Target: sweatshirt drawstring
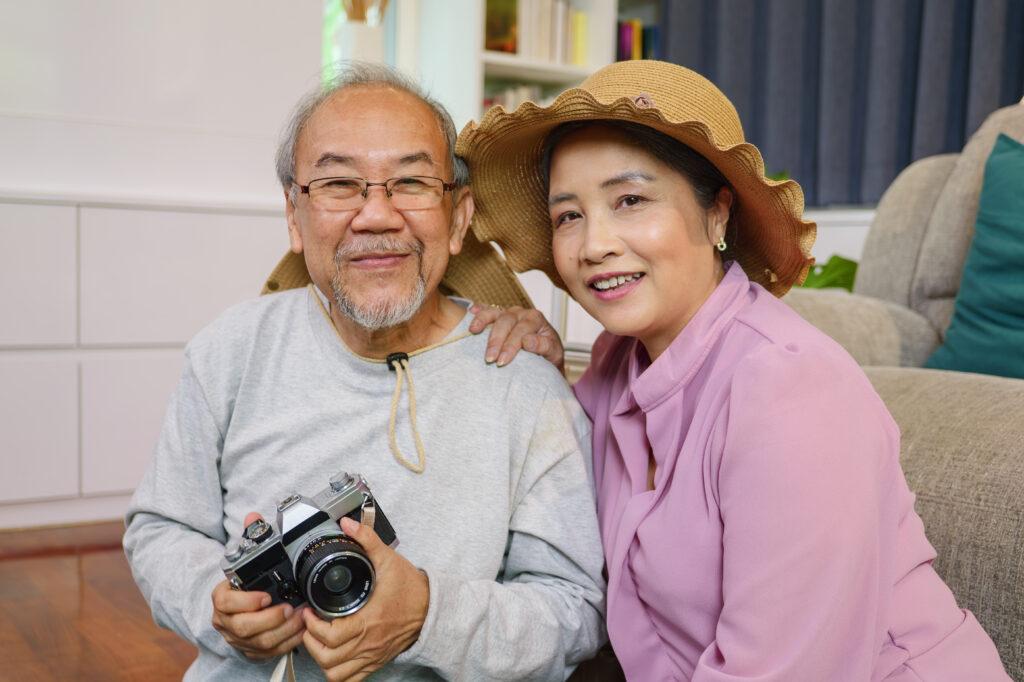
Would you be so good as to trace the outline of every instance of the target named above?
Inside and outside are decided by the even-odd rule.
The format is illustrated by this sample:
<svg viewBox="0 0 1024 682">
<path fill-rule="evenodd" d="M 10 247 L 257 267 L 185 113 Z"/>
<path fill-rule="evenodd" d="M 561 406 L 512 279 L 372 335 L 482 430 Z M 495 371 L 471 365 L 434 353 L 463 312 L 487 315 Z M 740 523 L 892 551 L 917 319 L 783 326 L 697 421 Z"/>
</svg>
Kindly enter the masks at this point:
<svg viewBox="0 0 1024 682">
<path fill-rule="evenodd" d="M 399 464 L 417 474 L 423 473 L 425 466 L 425 449 L 419 434 L 417 426 L 415 390 L 409 360 L 412 357 L 463 339 L 472 335 L 468 332 L 458 335 L 409 353 L 393 353 L 388 355 L 386 359 L 368 358 L 356 355 L 363 361 L 386 365 L 396 374 L 396 383 L 391 402 L 388 432 L 388 441 L 392 454 Z M 408 410 L 412 434 L 417 456 L 417 462 L 413 463 L 403 455 L 398 446 L 396 434 L 396 423 L 403 385 L 408 383 Z M 330 315 L 329 311 L 312 283 L 308 287 L 320 306 L 321 310 L 341 341 L 345 345 Z"/>
</svg>

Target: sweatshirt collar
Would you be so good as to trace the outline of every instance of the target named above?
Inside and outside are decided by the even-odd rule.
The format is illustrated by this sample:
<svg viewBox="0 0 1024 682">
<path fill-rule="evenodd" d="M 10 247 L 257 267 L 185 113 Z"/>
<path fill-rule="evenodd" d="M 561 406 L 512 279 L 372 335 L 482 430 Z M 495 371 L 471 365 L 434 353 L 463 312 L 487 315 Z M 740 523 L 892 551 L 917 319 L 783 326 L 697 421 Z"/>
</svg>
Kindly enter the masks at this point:
<svg viewBox="0 0 1024 682">
<path fill-rule="evenodd" d="M 394 374 L 385 363 L 357 355 L 344 344 L 328 316 L 323 313 L 321 303 L 330 304 L 330 300 L 316 286 L 307 287 L 307 314 L 310 326 L 321 350 L 349 384 L 369 393 L 390 393 L 394 386 Z M 409 362 L 414 368 L 417 376 L 425 376 L 444 369 L 460 352 L 456 347 L 460 345 L 456 338 L 467 334 L 472 317 L 468 312 L 471 302 L 457 297 L 448 297 L 467 311 L 457 325 L 447 334 L 443 342 L 456 341 L 452 343 L 444 343 L 426 353 L 417 354 L 411 357 Z"/>
</svg>

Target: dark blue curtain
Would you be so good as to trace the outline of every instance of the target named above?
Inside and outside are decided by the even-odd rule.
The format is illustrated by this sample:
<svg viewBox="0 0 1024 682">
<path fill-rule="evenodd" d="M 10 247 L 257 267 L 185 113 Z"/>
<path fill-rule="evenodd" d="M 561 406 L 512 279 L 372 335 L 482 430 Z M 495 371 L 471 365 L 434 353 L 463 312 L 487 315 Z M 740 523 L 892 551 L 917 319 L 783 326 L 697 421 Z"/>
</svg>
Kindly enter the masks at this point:
<svg viewBox="0 0 1024 682">
<path fill-rule="evenodd" d="M 692 68 L 710 78 L 730 97 L 739 112 L 747 138 L 761 149 L 769 173 L 785 172 L 802 184 L 808 205 L 874 204 L 898 173 L 913 160 L 945 152 L 957 152 L 990 112 L 1020 100 L 1024 90 L 1024 0 L 661 0 L 663 58 Z"/>
</svg>

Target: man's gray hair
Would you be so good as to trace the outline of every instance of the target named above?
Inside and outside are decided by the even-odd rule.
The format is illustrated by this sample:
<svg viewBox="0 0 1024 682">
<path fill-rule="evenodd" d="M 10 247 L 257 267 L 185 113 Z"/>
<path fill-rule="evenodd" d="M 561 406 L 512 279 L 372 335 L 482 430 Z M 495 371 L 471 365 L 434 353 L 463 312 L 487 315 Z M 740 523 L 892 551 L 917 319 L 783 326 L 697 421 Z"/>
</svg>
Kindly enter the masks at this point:
<svg viewBox="0 0 1024 682">
<path fill-rule="evenodd" d="M 282 187 L 288 192 L 295 181 L 295 149 L 297 141 L 309 119 L 322 104 L 335 94 L 347 88 L 361 86 L 380 86 L 403 91 L 417 98 L 431 109 L 446 139 L 448 156 L 453 173 L 453 183 L 460 187 L 469 184 L 469 174 L 466 162 L 455 154 L 457 133 L 451 116 L 442 104 L 429 96 L 415 81 L 389 66 L 381 64 L 356 61 L 350 61 L 344 63 L 326 85 L 320 86 L 303 97 L 297 105 L 279 143 L 276 155 L 276 172 Z"/>
</svg>

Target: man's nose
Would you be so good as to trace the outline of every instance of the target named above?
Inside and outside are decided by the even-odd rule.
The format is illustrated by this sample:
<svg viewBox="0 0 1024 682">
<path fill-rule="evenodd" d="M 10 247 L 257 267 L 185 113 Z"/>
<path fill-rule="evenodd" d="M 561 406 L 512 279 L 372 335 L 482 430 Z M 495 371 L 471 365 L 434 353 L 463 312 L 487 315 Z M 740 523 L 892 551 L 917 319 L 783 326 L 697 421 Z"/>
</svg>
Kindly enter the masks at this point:
<svg viewBox="0 0 1024 682">
<path fill-rule="evenodd" d="M 352 229 L 359 231 L 384 231 L 401 229 L 404 225 L 404 219 L 401 213 L 394 208 L 386 190 L 384 186 L 372 186 L 367 188 L 366 202 L 356 214 L 351 223 Z"/>
</svg>

